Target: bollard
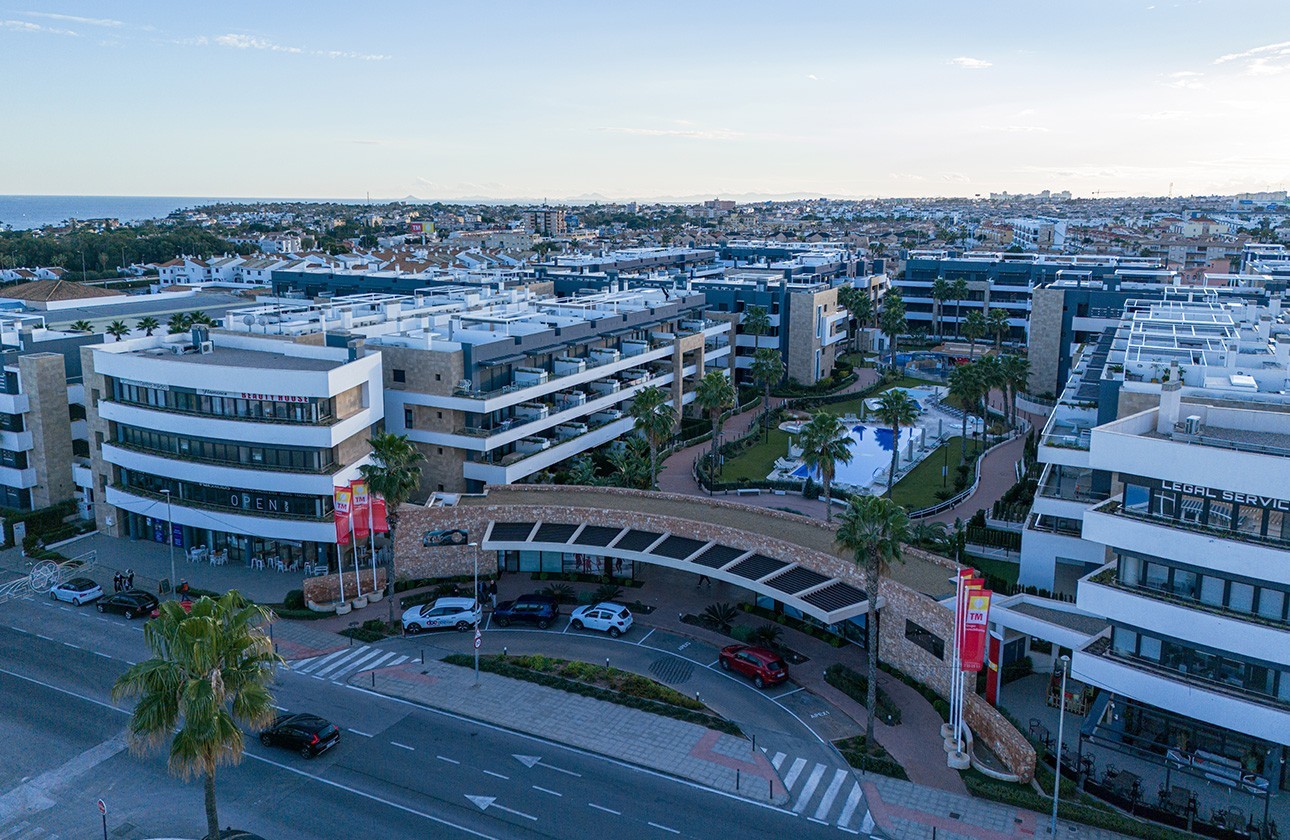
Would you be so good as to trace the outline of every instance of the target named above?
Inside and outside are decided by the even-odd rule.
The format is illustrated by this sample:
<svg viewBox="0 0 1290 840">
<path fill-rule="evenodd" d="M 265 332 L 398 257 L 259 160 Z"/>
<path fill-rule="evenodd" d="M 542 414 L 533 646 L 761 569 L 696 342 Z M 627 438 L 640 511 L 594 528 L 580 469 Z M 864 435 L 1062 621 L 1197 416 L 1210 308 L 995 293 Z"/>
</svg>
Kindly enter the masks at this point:
<svg viewBox="0 0 1290 840">
<path fill-rule="evenodd" d="M 375 686 L 375 673 L 374 669 L 371 673 L 371 684 L 374 689 Z"/>
<path fill-rule="evenodd" d="M 506 658 L 508 655 L 508 647 L 504 645 L 503 650 L 503 658 Z"/>
<path fill-rule="evenodd" d="M 736 768 L 736 791 L 740 790 L 741 778 L 741 770 L 738 768 Z"/>
<path fill-rule="evenodd" d="M 756 752 L 756 735 L 754 732 L 751 737 L 752 739 L 752 748 L 754 757 Z"/>
<path fill-rule="evenodd" d="M 605 660 L 605 665 L 606 669 L 610 669 L 610 660 L 607 656 Z"/>
</svg>

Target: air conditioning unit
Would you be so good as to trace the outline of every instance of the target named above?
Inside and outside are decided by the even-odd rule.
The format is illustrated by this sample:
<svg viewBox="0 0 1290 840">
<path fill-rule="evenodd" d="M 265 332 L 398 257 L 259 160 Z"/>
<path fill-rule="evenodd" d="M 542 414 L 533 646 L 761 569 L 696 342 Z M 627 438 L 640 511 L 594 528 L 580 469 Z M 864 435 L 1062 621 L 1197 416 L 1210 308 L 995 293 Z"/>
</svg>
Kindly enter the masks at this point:
<svg viewBox="0 0 1290 840">
<path fill-rule="evenodd" d="M 172 354 L 177 356 L 185 354 L 188 350 L 187 346 L 180 344 L 174 344 L 169 346 Z"/>
<path fill-rule="evenodd" d="M 212 341 L 208 340 L 200 342 L 199 346 L 199 353 L 204 354 L 209 354 L 213 352 L 214 346 Z"/>
<path fill-rule="evenodd" d="M 1200 416 L 1196 415 L 1190 415 L 1185 420 L 1185 431 L 1187 435 L 1195 436 L 1200 434 L 1202 429 L 1202 422 Z"/>
</svg>

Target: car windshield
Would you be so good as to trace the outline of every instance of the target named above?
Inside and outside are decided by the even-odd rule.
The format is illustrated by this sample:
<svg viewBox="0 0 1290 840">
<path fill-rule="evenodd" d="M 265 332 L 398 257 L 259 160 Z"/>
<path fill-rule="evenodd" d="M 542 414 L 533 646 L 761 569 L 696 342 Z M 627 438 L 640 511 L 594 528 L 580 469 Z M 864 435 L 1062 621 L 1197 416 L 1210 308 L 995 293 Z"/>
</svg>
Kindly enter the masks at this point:
<svg viewBox="0 0 1290 840">
<path fill-rule="evenodd" d="M 617 614 L 617 618 L 624 619 L 628 618 L 630 614 L 628 610 L 624 608 Z"/>
</svg>

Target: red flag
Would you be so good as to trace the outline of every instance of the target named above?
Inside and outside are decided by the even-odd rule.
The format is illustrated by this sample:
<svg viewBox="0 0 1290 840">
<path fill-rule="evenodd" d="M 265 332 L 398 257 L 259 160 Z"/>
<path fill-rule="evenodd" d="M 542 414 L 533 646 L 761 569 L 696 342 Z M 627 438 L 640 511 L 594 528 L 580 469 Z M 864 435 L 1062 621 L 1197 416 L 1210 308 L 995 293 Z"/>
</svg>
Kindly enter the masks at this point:
<svg viewBox="0 0 1290 840">
<path fill-rule="evenodd" d="M 960 652 L 961 668 L 966 671 L 981 671 L 985 656 L 988 621 L 992 592 L 983 588 L 967 592 L 962 639 L 963 643 Z"/>
<path fill-rule="evenodd" d="M 351 482 L 352 500 L 352 517 L 354 537 L 358 540 L 368 539 L 369 533 L 369 496 L 368 485 L 365 480 L 356 480 Z"/>
<path fill-rule="evenodd" d="M 371 516 L 372 530 L 376 533 L 388 533 L 390 529 L 388 524 L 386 504 L 384 498 L 378 495 L 372 494 L 369 497 Z"/>
<path fill-rule="evenodd" d="M 336 543 L 342 545 L 348 545 L 350 541 L 351 523 L 351 505 L 352 495 L 349 487 L 335 487 L 334 492 L 334 519 L 336 531 Z"/>
</svg>

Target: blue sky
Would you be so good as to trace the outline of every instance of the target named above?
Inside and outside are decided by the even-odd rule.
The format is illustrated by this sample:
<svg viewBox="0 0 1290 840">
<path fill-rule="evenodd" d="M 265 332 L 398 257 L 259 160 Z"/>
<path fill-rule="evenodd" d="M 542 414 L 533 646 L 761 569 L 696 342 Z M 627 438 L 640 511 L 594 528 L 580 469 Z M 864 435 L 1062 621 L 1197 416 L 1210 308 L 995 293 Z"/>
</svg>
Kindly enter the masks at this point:
<svg viewBox="0 0 1290 840">
<path fill-rule="evenodd" d="M 0 136 L 0 193 L 342 197 L 612 197 L 775 194 L 919 196 L 1069 188 L 1078 194 L 1188 194 L 1290 187 L 1290 5 L 1284 0 L 1053 2 L 602 2 L 91 3 L 0 0 L 0 53 L 9 72 L 2 99 L 7 126 Z"/>
</svg>

